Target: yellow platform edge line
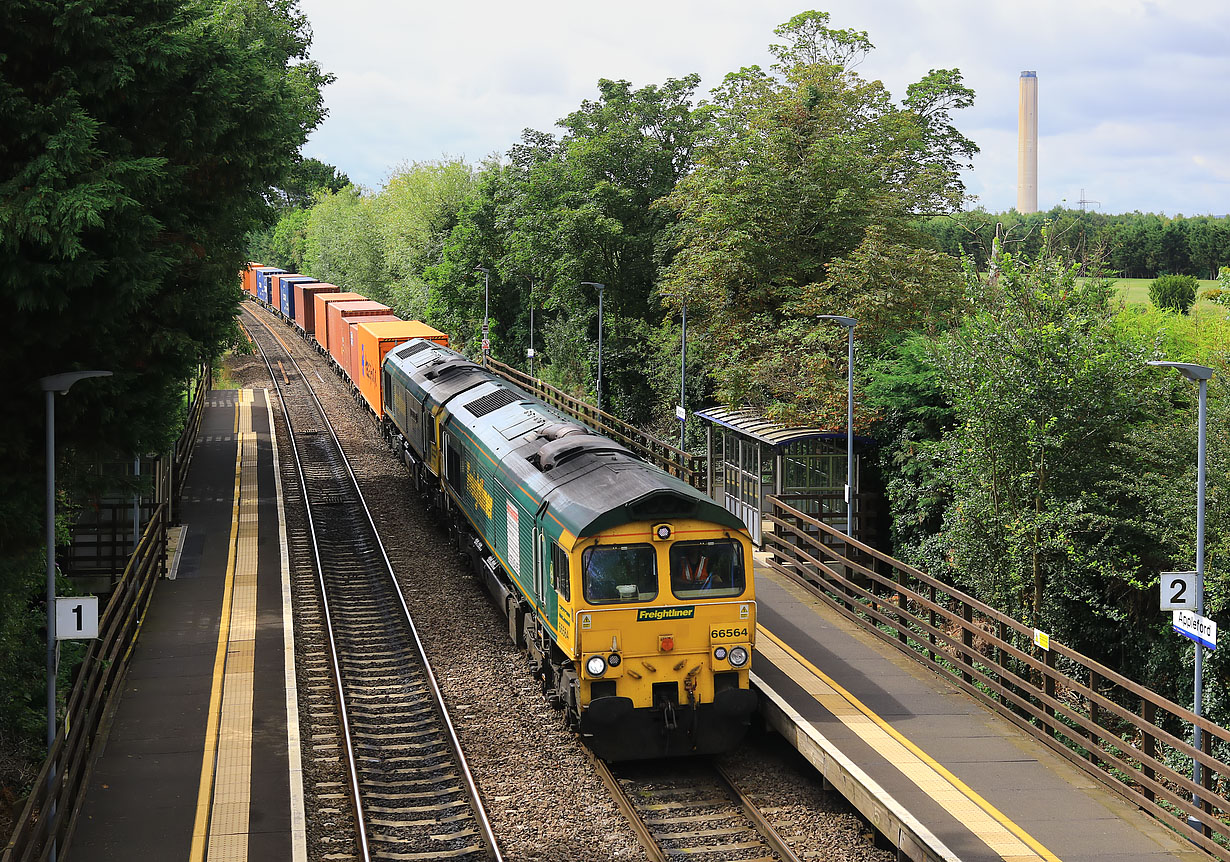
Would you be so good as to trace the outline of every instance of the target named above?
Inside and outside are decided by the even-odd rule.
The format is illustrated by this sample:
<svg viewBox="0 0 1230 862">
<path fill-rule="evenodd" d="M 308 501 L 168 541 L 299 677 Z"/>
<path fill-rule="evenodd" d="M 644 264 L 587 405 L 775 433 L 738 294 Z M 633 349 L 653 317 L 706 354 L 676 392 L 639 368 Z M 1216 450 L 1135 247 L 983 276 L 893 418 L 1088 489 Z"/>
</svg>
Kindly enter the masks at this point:
<svg viewBox="0 0 1230 862">
<path fill-rule="evenodd" d="M 228 557 L 213 674 L 197 803 L 189 858 L 190 862 L 203 862 L 208 834 L 208 824 L 213 785 L 223 680 L 229 634 L 231 600 L 238 543 L 243 446 L 238 434 L 243 389 L 240 404 L 236 405 L 234 428 L 236 439 L 236 455 L 232 519 L 228 549 Z"/>
<path fill-rule="evenodd" d="M 289 551 L 277 436 L 270 392 L 267 387 L 264 392 L 272 454 L 274 480 L 279 518 L 279 541 L 286 704 L 292 857 L 290 862 L 307 862 L 306 817 L 303 784 L 303 773 L 300 729 L 298 719 L 298 699 L 297 680 L 294 656 L 294 632 L 292 588 L 289 565 Z"/>
<path fill-rule="evenodd" d="M 237 542 L 232 591 L 232 603 L 223 686 L 212 805 L 209 823 L 206 857 L 211 862 L 245 862 L 248 858 L 251 788 L 257 568 L 257 525 L 253 522 L 259 505 L 259 479 L 251 397 L 244 397 L 239 437 L 242 456 L 240 513 L 241 521 Z"/>
<path fill-rule="evenodd" d="M 818 668 L 763 625 L 758 624 L 757 628 L 767 636 L 770 640 L 876 724 L 886 733 L 949 782 L 967 798 L 1047 862 L 1062 862 L 1057 856 L 977 793 L 946 768 L 866 706 L 855 696 Z"/>
</svg>

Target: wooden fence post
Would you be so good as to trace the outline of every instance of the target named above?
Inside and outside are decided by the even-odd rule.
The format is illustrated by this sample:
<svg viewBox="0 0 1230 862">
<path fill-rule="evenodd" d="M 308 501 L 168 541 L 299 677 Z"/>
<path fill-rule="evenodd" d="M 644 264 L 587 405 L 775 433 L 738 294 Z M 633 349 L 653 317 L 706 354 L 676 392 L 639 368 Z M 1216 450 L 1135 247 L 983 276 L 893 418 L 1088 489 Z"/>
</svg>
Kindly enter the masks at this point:
<svg viewBox="0 0 1230 862">
<path fill-rule="evenodd" d="M 1005 671 L 1005 667 L 1008 659 L 1003 646 L 1007 639 L 1007 626 L 1002 620 L 998 620 L 996 626 L 996 632 L 997 642 L 995 652 L 998 678 L 1001 690 L 997 693 L 998 702 L 1002 705 L 1006 703 L 1005 690 L 1009 685 Z"/>
<path fill-rule="evenodd" d="M 1100 758 L 1095 752 L 1100 750 L 1100 736 L 1092 730 L 1088 734 L 1089 744 L 1087 755 L 1091 763 L 1097 765 Z M 1096 727 L 1100 727 L 1100 708 L 1095 699 L 1091 695 L 1089 703 L 1090 722 Z M 1091 667 L 1089 675 L 1089 687 L 1092 693 L 1096 694 L 1100 675 Z"/>
<path fill-rule="evenodd" d="M 1142 699 L 1141 712 L 1143 722 L 1150 727 L 1155 726 L 1156 712 L 1156 707 L 1152 700 Z M 1151 733 L 1143 731 L 1142 752 L 1148 758 L 1156 758 L 1156 739 Z M 1155 779 L 1155 771 L 1151 765 L 1146 763 L 1142 765 L 1142 775 L 1151 780 Z M 1154 791 L 1149 787 L 1143 787 L 1142 794 L 1151 802 L 1155 801 Z"/>
<path fill-rule="evenodd" d="M 1043 651 L 1043 661 L 1047 669 L 1043 673 L 1043 692 L 1047 697 L 1054 698 L 1056 689 L 1054 675 L 1051 671 L 1055 666 L 1054 652 L 1048 649 Z M 1044 724 L 1045 732 L 1051 736 L 1057 735 L 1054 720 L 1056 713 L 1053 707 L 1044 703 L 1044 712 L 1052 721 Z"/>
<path fill-rule="evenodd" d="M 964 623 L 962 630 L 962 643 L 966 650 L 961 657 L 963 663 L 967 666 L 972 667 L 973 661 L 971 654 L 973 648 L 974 638 L 972 627 L 973 609 L 970 604 L 962 602 L 962 616 Z M 973 684 L 973 676 L 967 671 L 962 671 L 962 677 L 967 684 Z"/>
<path fill-rule="evenodd" d="M 898 624 L 898 641 L 904 645 L 909 643 L 907 633 L 909 628 L 908 599 L 906 594 L 907 584 L 907 574 L 903 569 L 897 568 L 895 580 L 899 586 L 897 593 L 898 612 L 897 616 Z M 893 568 L 891 564 L 887 564 L 891 570 Z"/>
<path fill-rule="evenodd" d="M 929 622 L 931 629 L 928 633 L 928 640 L 930 647 L 927 654 L 932 665 L 936 663 L 936 656 L 934 648 L 937 641 L 934 631 L 937 625 L 937 613 L 932 607 L 929 611 Z M 932 605 L 936 604 L 937 592 L 935 584 L 928 585 L 928 598 Z"/>
</svg>

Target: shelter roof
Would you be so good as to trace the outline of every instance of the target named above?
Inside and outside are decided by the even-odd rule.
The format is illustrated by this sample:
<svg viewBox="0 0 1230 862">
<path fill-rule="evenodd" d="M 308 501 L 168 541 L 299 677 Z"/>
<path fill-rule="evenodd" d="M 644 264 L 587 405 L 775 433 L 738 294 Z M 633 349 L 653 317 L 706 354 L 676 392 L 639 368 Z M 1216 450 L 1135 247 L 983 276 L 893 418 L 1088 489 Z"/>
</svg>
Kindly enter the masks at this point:
<svg viewBox="0 0 1230 862">
<path fill-rule="evenodd" d="M 718 406 L 695 411 L 695 415 L 712 423 L 726 427 L 742 435 L 775 447 L 783 447 L 795 442 L 813 439 L 845 439 L 847 434 L 843 431 L 811 426 L 791 426 L 770 420 L 751 408 L 734 408 Z"/>
</svg>

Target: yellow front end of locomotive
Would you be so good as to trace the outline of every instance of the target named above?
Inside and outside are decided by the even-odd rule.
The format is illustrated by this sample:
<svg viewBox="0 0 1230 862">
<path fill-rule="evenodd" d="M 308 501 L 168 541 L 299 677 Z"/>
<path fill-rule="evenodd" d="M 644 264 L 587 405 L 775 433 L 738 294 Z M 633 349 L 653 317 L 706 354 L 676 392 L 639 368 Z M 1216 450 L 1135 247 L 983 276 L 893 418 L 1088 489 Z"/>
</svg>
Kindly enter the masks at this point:
<svg viewBox="0 0 1230 862">
<path fill-rule="evenodd" d="M 748 688 L 756 609 L 752 568 L 752 546 L 746 534 L 702 522 L 684 521 L 627 525 L 578 543 L 572 556 L 580 587 L 573 595 L 574 626 L 573 645 L 581 669 L 579 699 L 582 708 L 598 698 L 628 698 L 633 709 L 684 709 L 713 703 L 720 691 Z"/>
</svg>

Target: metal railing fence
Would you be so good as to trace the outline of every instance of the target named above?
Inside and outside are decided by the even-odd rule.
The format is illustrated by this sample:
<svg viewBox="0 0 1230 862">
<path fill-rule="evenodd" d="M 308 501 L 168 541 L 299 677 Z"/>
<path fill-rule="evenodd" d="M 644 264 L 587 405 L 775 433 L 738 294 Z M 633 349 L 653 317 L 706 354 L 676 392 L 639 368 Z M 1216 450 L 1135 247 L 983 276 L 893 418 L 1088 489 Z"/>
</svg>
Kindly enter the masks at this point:
<svg viewBox="0 0 1230 862">
<path fill-rule="evenodd" d="M 167 529 L 173 522 L 173 505 L 182 490 L 210 387 L 209 370 L 203 370 L 185 427 L 175 446 L 168 483 L 157 482 L 158 500 L 137 546 L 115 583 L 99 619 L 99 636 L 90 642 L 67 697 L 62 723 L 14 829 L 0 857 L 0 862 L 29 862 L 48 859 L 53 848 L 64 846 L 82 799 L 98 732 L 113 708 L 157 580 L 167 574 Z"/>
<path fill-rule="evenodd" d="M 67 698 L 63 721 L 2 857 L 3 862 L 24 862 L 45 859 L 53 846 L 63 846 L 83 792 L 95 737 L 118 691 L 157 578 L 165 572 L 168 517 L 168 504 L 159 504 L 124 572 L 100 615 L 98 639 L 92 640 Z"/>
<path fill-rule="evenodd" d="M 1224 753 L 1230 750 L 1230 732 L 1053 639 L 1045 649 L 1036 643 L 1035 630 L 950 586 L 841 533 L 777 497 L 770 497 L 768 516 L 774 531 L 764 537 L 772 569 L 802 582 L 831 607 L 946 678 L 1220 860 L 1230 860 L 1230 766 Z M 1193 722 L 1203 729 L 1201 750 L 1189 743 Z M 1202 764 L 1200 785 L 1192 782 L 1192 759 Z"/>
</svg>

